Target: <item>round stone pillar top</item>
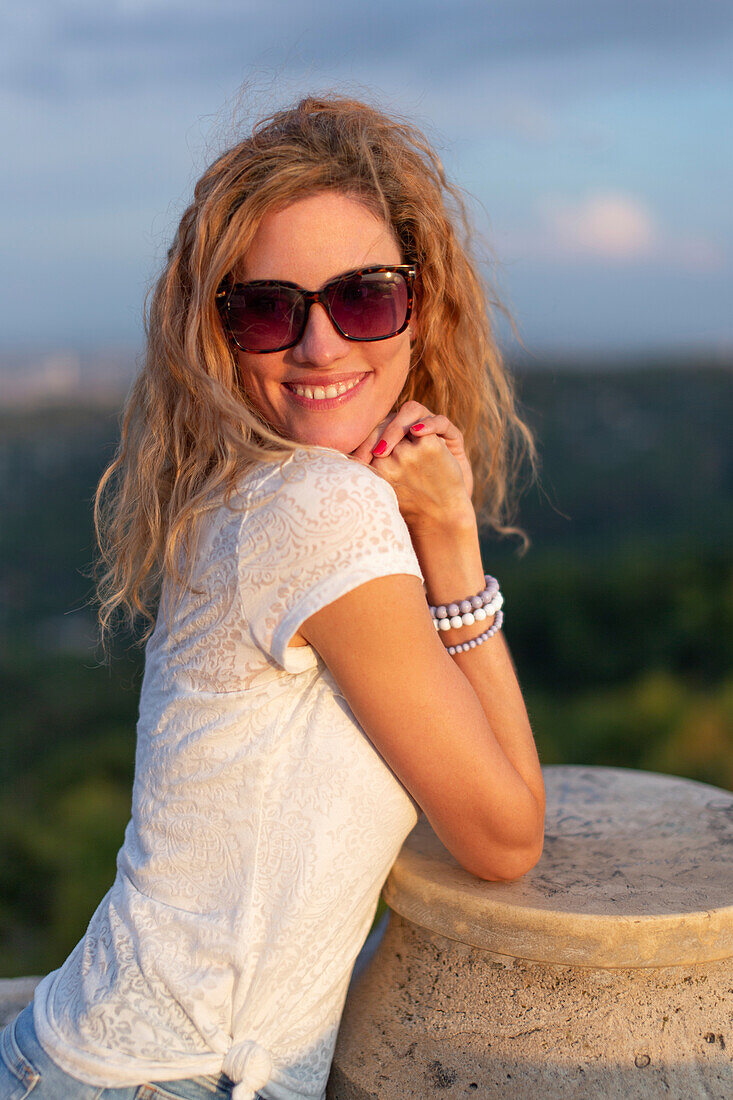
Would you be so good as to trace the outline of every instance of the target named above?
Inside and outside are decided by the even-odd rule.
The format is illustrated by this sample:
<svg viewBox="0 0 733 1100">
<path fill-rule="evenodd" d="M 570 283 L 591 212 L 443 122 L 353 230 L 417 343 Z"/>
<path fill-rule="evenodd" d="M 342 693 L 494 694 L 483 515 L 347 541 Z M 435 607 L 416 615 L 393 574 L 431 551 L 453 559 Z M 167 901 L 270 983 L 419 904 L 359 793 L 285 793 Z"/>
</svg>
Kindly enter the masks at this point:
<svg viewBox="0 0 733 1100">
<path fill-rule="evenodd" d="M 547 795 L 545 850 L 538 864 L 525 876 L 512 883 L 489 883 L 465 872 L 438 839 L 424 816 L 406 840 L 385 885 L 384 898 L 390 907 L 412 923 L 464 943 L 512 957 L 562 965 L 601 967 L 654 967 L 711 961 L 733 956 L 733 793 L 690 780 L 627 769 L 579 766 L 551 766 L 543 769 Z"/>
</svg>

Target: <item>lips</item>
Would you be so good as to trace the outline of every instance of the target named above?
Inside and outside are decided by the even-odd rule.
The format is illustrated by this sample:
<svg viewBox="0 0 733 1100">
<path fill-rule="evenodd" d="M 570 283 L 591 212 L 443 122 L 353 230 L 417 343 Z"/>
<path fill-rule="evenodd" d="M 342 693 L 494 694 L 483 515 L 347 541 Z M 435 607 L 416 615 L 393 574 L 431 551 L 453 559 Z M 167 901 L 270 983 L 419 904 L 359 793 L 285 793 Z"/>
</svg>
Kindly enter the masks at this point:
<svg viewBox="0 0 733 1100">
<path fill-rule="evenodd" d="M 353 375 L 347 378 L 318 381 L 314 378 L 308 382 L 289 382 L 283 383 L 284 387 L 297 403 L 311 408 L 316 407 L 326 409 L 337 407 L 358 390 L 367 376 L 368 372 L 358 375 Z"/>
</svg>

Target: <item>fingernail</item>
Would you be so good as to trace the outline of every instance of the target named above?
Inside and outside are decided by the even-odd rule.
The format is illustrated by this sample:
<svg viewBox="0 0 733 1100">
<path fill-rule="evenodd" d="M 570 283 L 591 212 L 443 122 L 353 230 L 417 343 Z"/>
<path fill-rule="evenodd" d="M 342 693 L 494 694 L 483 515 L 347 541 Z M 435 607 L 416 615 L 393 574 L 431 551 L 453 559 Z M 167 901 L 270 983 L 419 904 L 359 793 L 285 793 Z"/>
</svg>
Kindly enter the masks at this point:
<svg viewBox="0 0 733 1100">
<path fill-rule="evenodd" d="M 372 454 L 376 456 L 383 454 L 387 447 L 387 443 L 385 440 L 381 440 L 372 450 Z"/>
<path fill-rule="evenodd" d="M 425 426 L 424 423 L 417 423 L 412 426 L 411 430 L 414 431 L 418 431 L 423 430 Z"/>
</svg>

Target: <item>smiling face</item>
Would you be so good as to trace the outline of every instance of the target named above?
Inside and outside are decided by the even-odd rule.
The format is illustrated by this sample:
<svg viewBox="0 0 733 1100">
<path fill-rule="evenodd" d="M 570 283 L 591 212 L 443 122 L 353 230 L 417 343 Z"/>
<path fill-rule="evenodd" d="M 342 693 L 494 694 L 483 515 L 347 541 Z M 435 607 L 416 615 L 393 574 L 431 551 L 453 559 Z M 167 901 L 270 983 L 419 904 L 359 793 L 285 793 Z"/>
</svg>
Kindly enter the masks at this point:
<svg viewBox="0 0 733 1100">
<path fill-rule="evenodd" d="M 336 331 L 321 303 L 313 304 L 302 340 L 293 348 L 264 355 L 235 350 L 242 383 L 251 401 L 280 434 L 295 441 L 334 448 L 350 454 L 391 411 L 405 383 L 410 363 L 411 328 L 386 340 L 359 342 L 347 340 Z M 402 254 L 392 229 L 355 198 L 340 192 L 321 192 L 265 215 L 236 274 L 237 281 L 274 280 L 294 283 L 307 290 L 316 290 L 340 274 L 369 266 L 403 264 Z"/>
</svg>

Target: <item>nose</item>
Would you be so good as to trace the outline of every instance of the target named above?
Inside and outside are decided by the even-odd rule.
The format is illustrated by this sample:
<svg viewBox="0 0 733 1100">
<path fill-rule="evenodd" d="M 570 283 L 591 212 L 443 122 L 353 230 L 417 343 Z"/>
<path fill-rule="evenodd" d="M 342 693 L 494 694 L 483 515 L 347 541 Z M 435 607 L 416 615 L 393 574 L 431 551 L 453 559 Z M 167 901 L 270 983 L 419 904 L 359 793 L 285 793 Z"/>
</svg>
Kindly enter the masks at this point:
<svg viewBox="0 0 733 1100">
<path fill-rule="evenodd" d="M 311 306 L 304 334 L 300 341 L 292 350 L 293 360 L 302 365 L 328 365 L 346 356 L 349 351 L 349 343 L 335 328 L 324 306 L 319 302 L 315 302 Z"/>
</svg>

